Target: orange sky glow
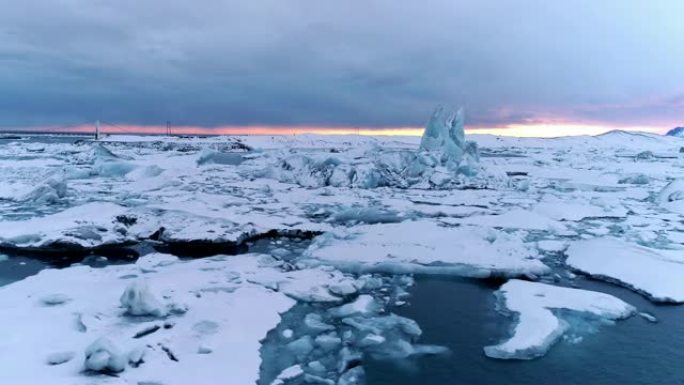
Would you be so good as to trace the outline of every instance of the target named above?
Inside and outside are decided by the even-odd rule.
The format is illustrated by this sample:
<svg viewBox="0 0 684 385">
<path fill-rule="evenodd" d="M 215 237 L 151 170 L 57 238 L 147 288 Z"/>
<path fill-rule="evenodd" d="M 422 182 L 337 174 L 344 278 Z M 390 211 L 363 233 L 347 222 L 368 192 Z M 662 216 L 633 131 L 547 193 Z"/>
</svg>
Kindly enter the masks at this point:
<svg viewBox="0 0 684 385">
<path fill-rule="evenodd" d="M 292 126 L 223 126 L 219 127 L 171 126 L 172 134 L 207 135 L 287 135 L 310 134 L 337 135 L 371 135 L 420 136 L 423 132 L 423 127 L 399 127 L 377 128 Z M 466 128 L 466 134 L 487 134 L 520 137 L 551 137 L 585 135 L 596 135 L 612 130 L 622 130 L 648 132 L 662 134 L 672 127 L 654 126 L 612 126 L 593 124 L 561 123 L 542 123 L 538 124 L 510 124 L 498 127 L 472 127 Z M 166 126 L 116 125 L 101 124 L 101 132 L 105 134 L 162 134 L 166 132 Z M 94 133 L 94 125 L 83 125 L 70 128 L 62 131 L 77 133 Z M 19 129 L 15 131 L 57 131 L 52 127 L 43 126 Z"/>
</svg>

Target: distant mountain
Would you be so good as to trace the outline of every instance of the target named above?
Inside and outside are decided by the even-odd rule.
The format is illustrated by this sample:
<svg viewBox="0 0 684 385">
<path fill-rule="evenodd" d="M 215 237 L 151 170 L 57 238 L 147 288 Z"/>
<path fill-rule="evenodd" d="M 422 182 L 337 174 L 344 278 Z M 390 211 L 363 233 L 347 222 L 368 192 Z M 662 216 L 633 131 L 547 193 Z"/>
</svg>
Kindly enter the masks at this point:
<svg viewBox="0 0 684 385">
<path fill-rule="evenodd" d="M 670 130 L 666 133 L 666 137 L 667 136 L 684 137 L 684 127 L 677 127 Z"/>
</svg>

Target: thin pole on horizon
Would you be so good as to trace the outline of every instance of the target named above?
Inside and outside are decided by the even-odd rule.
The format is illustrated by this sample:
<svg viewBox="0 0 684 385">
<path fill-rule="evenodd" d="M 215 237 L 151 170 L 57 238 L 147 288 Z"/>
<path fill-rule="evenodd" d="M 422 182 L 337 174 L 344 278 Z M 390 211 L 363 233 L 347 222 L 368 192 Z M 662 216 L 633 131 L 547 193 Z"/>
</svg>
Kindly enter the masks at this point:
<svg viewBox="0 0 684 385">
<path fill-rule="evenodd" d="M 100 121 L 98 120 L 96 120 L 95 125 L 95 140 L 99 140 L 100 136 Z"/>
<path fill-rule="evenodd" d="M 168 135 L 170 138 L 171 134 L 170 121 L 167 121 L 166 124 L 167 137 Z"/>
</svg>

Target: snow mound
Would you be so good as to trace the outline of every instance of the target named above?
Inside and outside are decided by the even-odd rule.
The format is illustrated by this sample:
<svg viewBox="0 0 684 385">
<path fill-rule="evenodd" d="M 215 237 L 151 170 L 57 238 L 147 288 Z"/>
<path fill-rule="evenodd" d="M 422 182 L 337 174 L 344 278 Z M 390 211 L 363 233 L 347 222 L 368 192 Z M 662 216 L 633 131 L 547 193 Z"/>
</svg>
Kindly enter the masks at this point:
<svg viewBox="0 0 684 385">
<path fill-rule="evenodd" d="M 104 337 L 101 337 L 88 346 L 85 351 L 85 368 L 92 371 L 108 373 L 108 372 L 115 373 L 124 371 L 127 363 L 127 357 L 108 339 Z"/>
<path fill-rule="evenodd" d="M 142 280 L 133 280 L 126 288 L 120 299 L 121 305 L 127 309 L 126 314 L 133 316 L 141 316 L 164 317 L 167 313 L 166 309 L 158 299 L 152 294 L 146 281 Z"/>
<path fill-rule="evenodd" d="M 684 303 L 684 257 L 681 250 L 660 250 L 636 245 L 614 238 L 598 238 L 596 239 L 573 242 L 567 251 L 568 257 L 566 263 L 570 266 L 592 276 L 619 282 L 642 293 L 655 302 L 669 302 Z"/>
<path fill-rule="evenodd" d="M 607 294 L 584 290 L 560 287 L 540 283 L 517 280 L 511 280 L 502 286 L 497 293 L 505 309 L 516 314 L 517 322 L 511 338 L 497 345 L 484 347 L 484 352 L 489 357 L 499 359 L 532 359 L 544 355 L 557 340 L 569 329 L 570 325 L 558 317 L 558 311 L 567 310 L 578 313 L 584 316 L 593 317 L 604 320 L 617 320 L 627 318 L 635 312 L 635 308 L 619 299 Z"/>
<path fill-rule="evenodd" d="M 337 229 L 316 238 L 303 255 L 308 258 L 335 266 L 345 271 L 366 272 L 447 274 L 463 276 L 486 277 L 493 275 L 514 276 L 528 274 L 541 274 L 548 271 L 548 267 L 539 260 L 537 250 L 527 246 L 516 235 L 494 230 L 468 226 L 450 228 L 441 226 L 430 220 L 420 220 L 389 224 L 360 225 L 350 229 Z"/>
</svg>

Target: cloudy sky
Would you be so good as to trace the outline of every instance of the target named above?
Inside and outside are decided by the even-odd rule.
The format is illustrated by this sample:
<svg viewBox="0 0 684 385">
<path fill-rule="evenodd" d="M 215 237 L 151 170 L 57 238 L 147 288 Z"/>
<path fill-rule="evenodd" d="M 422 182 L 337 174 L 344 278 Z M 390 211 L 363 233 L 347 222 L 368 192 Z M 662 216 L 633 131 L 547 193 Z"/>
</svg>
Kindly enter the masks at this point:
<svg viewBox="0 0 684 385">
<path fill-rule="evenodd" d="M 684 2 L 680 0 L 578 0 L 558 1 L 536 0 L 367 0 L 363 1 L 281 0 L 219 1 L 141 0 L 5 0 L 0 15 L 0 128 L 80 124 L 98 119 L 123 125 L 163 125 L 168 119 L 175 125 L 211 127 L 229 126 L 392 127 L 422 127 L 435 104 L 465 105 L 469 127 L 494 127 L 512 125 L 557 124 L 670 127 L 684 122 Z"/>
</svg>

